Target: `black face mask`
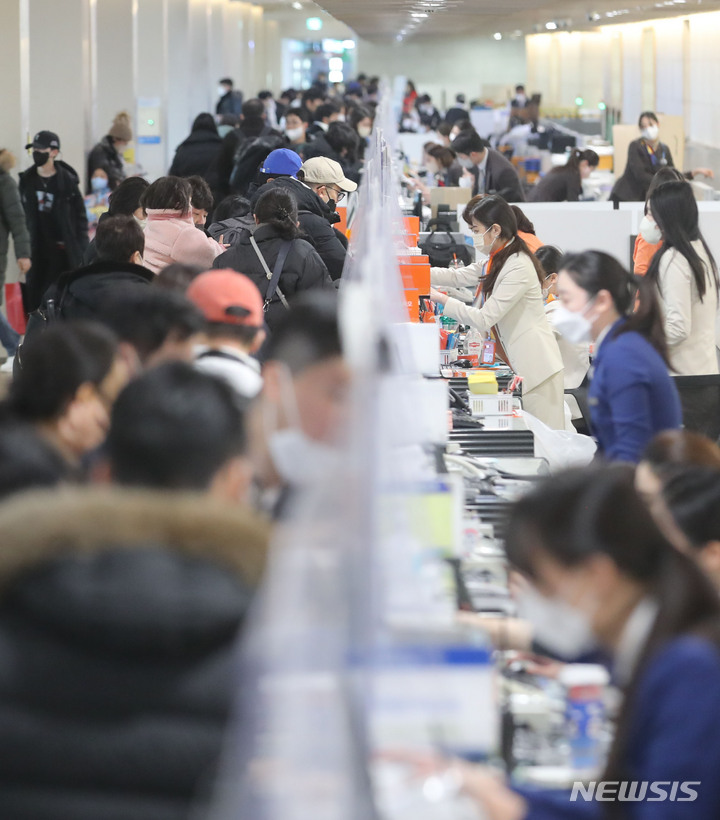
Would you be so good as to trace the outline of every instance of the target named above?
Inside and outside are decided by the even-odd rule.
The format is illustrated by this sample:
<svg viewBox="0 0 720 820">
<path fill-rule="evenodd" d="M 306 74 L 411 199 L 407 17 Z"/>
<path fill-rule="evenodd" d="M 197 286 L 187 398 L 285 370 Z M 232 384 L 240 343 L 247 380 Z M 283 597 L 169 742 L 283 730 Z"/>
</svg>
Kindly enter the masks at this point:
<svg viewBox="0 0 720 820">
<path fill-rule="evenodd" d="M 337 204 L 335 200 L 334 200 L 330 198 L 329 199 L 327 203 L 329 209 L 331 213 L 335 213 Z"/>
<path fill-rule="evenodd" d="M 41 167 L 47 164 L 50 158 L 50 153 L 48 152 L 39 151 L 35 150 L 32 154 L 34 165 L 37 167 Z"/>
</svg>

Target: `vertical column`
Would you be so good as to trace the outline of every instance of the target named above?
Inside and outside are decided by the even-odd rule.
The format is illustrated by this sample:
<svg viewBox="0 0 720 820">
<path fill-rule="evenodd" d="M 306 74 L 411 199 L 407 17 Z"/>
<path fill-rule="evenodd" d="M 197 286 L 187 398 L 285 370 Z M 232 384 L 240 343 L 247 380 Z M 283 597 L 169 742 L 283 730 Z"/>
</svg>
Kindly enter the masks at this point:
<svg viewBox="0 0 720 820">
<path fill-rule="evenodd" d="M 92 138 L 95 142 L 107 133 L 116 114 L 127 110 L 133 122 L 133 132 L 137 137 L 137 129 L 135 104 L 134 53 L 134 14 L 135 0 L 91 0 L 95 8 L 91 8 L 91 20 L 94 16 L 94 28 L 95 32 L 93 50 L 94 75 L 92 99 Z"/>
<path fill-rule="evenodd" d="M 254 20 L 253 50 L 254 66 L 255 94 L 266 88 L 266 74 L 265 65 L 266 49 L 264 12 L 261 7 L 253 7 L 252 12 Z"/>
<path fill-rule="evenodd" d="M 134 65 L 136 108 L 136 158 L 147 173 L 148 179 L 152 180 L 166 173 L 169 161 L 167 114 L 168 86 L 168 41 L 167 0 L 135 0 L 134 11 Z"/>
<path fill-rule="evenodd" d="M 282 92 L 282 52 L 278 21 L 274 20 L 266 20 L 264 24 L 265 30 L 265 76 L 263 85 L 273 91 L 276 96 Z"/>
<path fill-rule="evenodd" d="M 85 147 L 90 138 L 90 80 L 91 75 L 89 5 L 88 0 L 32 0 L 29 6 L 30 110 L 30 130 L 34 132 L 44 129 L 55 131 L 61 139 L 62 158 L 77 170 L 83 185 L 85 176 Z"/>
<path fill-rule="evenodd" d="M 219 78 L 213 75 L 210 70 L 209 49 L 210 42 L 209 33 L 209 0 L 190 0 L 190 61 L 192 80 L 189 90 L 189 95 L 191 110 L 197 113 L 207 111 L 214 114 L 215 110 L 217 82 Z"/>
<path fill-rule="evenodd" d="M 244 87 L 244 58 L 243 50 L 244 24 L 242 10 L 243 4 L 235 2 L 225 4 L 222 8 L 222 39 L 221 43 L 223 62 L 223 71 L 234 80 L 237 88 L 246 91 Z"/>
<path fill-rule="evenodd" d="M 29 85 L 30 77 L 29 54 L 29 0 L 10 0 L 3 4 L 3 23 L 0 27 L 0 52 L 3 56 L 4 73 L 8 80 L 3 91 L 3 114 L 0 120 L 0 147 L 8 149 L 15 154 L 21 164 L 22 151 L 30 129 L 29 116 Z"/>
<path fill-rule="evenodd" d="M 177 146 L 187 137 L 194 117 L 200 111 L 192 109 L 192 102 L 189 90 L 193 84 L 191 52 L 189 0 L 172 0 L 168 6 L 168 100 L 167 115 L 168 137 L 168 168 Z"/>
<path fill-rule="evenodd" d="M 10 0 L 3 5 L 3 23 L 0 27 L 0 52 L 3 56 L 4 75 L 8 78 L 3 93 L 3 113 L 0 119 L 0 148 L 5 148 L 15 155 L 18 161 L 16 171 L 21 169 L 28 164 L 24 150 L 30 129 L 29 118 L 29 82 L 30 78 L 29 55 L 29 0 Z M 8 263 L 6 271 L 6 281 L 11 282 L 17 281 L 18 275 L 12 244 L 8 254 Z"/>
<path fill-rule="evenodd" d="M 213 78 L 213 83 L 216 88 L 219 79 L 225 76 L 231 77 L 235 83 L 237 87 L 241 87 L 238 77 L 232 76 L 230 69 L 225 58 L 224 39 L 224 25 L 223 4 L 222 0 L 210 0 L 208 24 L 209 23 L 208 55 L 210 68 Z"/>
</svg>

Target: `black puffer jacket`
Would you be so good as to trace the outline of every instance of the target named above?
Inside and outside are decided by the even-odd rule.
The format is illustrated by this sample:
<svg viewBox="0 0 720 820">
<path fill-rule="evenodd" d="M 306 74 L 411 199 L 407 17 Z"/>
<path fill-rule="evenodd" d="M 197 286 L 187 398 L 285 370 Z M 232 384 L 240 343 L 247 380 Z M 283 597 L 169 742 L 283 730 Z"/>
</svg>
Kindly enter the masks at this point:
<svg viewBox="0 0 720 820">
<path fill-rule="evenodd" d="M 237 636 L 265 564 L 267 526 L 244 510 L 210 501 L 207 496 L 83 488 L 79 490 L 33 492 L 0 506 L 0 524 L 6 540 L 0 567 L 0 803 L 3 820 L 189 820 L 208 798 L 236 688 L 235 651 Z"/>
<path fill-rule="evenodd" d="M 315 192 L 296 179 L 289 177 L 273 179 L 258 190 L 253 198 L 253 210 L 257 200 L 268 187 L 281 187 L 292 195 L 298 206 L 300 229 L 314 247 L 326 266 L 333 280 L 337 280 L 341 277 L 347 253 L 347 240 L 332 225 L 340 219 Z"/>
<path fill-rule="evenodd" d="M 106 260 L 96 260 L 93 264 L 64 274 L 44 293 L 40 311 L 47 315 L 48 300 L 53 300 L 57 317 L 66 320 L 96 320 L 104 307 L 119 293 L 126 293 L 128 288 L 147 287 L 155 280 L 155 274 L 146 268 L 130 263 L 115 262 Z M 32 334 L 29 326 L 27 335 Z"/>
<path fill-rule="evenodd" d="M 287 257 L 279 282 L 279 286 L 288 302 L 292 303 L 293 298 L 300 292 L 315 288 L 332 288 L 333 284 L 326 267 L 316 251 L 308 242 L 298 238 L 293 241 L 293 245 Z M 246 275 L 254 281 L 263 296 L 267 293 L 269 282 L 265 271 L 250 241 L 251 233 L 245 232 L 230 249 L 216 258 L 212 266 L 217 269 L 231 268 Z M 271 272 L 272 272 L 284 241 L 270 224 L 259 225 L 253 236 Z M 276 293 L 266 314 L 266 320 L 271 331 L 286 311 Z"/>
<path fill-rule="evenodd" d="M 170 175 L 185 177 L 196 175 L 201 176 L 207 180 L 212 178 L 210 173 L 216 161 L 222 145 L 222 139 L 217 132 L 206 130 L 197 130 L 192 132 L 178 147 L 169 171 Z"/>
</svg>

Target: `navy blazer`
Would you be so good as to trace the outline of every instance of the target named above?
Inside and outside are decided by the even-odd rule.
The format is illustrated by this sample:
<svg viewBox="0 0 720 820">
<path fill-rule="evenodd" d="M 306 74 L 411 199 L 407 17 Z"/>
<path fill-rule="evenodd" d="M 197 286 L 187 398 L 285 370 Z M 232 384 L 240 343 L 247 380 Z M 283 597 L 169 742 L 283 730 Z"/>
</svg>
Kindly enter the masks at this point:
<svg viewBox="0 0 720 820">
<path fill-rule="evenodd" d="M 631 820 L 716 820 L 720 817 L 720 658 L 718 648 L 707 640 L 694 636 L 682 636 L 671 641 L 650 660 L 638 684 L 630 717 L 629 737 L 624 768 L 629 781 L 664 781 L 664 787 L 670 795 L 673 782 L 695 782 L 689 788 L 697 792 L 697 798 L 691 802 L 677 802 L 677 797 L 686 797 L 687 793 L 678 788 L 675 801 L 658 801 L 655 793 L 648 791 L 641 802 L 623 802 L 626 819 Z M 563 820 L 567 819 L 602 820 L 610 804 L 606 802 L 587 802 L 580 797 L 571 803 L 569 791 L 542 791 L 535 789 L 517 789 L 530 804 L 525 820 Z"/>
<path fill-rule="evenodd" d="M 588 394 L 592 431 L 598 442 L 598 452 L 608 460 L 638 462 L 649 442 L 661 431 L 680 428 L 682 424 L 682 412 L 679 396 L 663 359 L 644 336 L 633 331 L 615 335 L 618 328 L 625 320 L 621 318 L 612 328 L 596 352 L 591 371 L 591 382 Z"/>
</svg>

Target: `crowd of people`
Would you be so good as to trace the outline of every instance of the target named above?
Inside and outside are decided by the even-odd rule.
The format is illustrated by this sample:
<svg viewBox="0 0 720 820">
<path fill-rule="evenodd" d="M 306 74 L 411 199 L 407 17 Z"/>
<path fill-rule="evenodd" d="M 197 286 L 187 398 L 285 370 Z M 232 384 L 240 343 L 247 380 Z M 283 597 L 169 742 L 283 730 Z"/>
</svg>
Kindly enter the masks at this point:
<svg viewBox="0 0 720 820">
<path fill-rule="evenodd" d="M 61 139 L 54 131 L 39 131 L 28 146 L 34 162 L 15 185 L 9 151 L 0 152 L 0 272 L 5 270 L 9 234 L 13 237 L 28 322 L 24 340 L 0 319 L 0 341 L 15 359 L 14 374 L 0 409 L 0 482 L 3 584 L 0 596 L 0 804 L 9 818 L 180 818 L 207 799 L 233 703 L 234 643 L 264 572 L 271 521 L 284 520 L 294 495 L 320 476 L 349 419 L 350 370 L 343 354 L 337 309 L 348 240 L 337 228 L 337 204 L 362 185 L 364 153 L 373 125 L 378 83 L 361 75 L 339 99 L 323 81 L 305 91 L 245 98 L 228 77 L 220 82 L 217 111 L 199 114 L 163 178 L 125 177 L 122 154 L 133 134 L 123 113 L 88 157 L 88 193 L 108 189 L 108 206 L 91 241 L 78 173 L 61 159 Z M 592 469 L 552 478 L 516 505 L 507 541 L 508 559 L 549 609 L 557 603 L 586 625 L 583 635 L 613 653 L 621 683 L 629 692 L 608 766 L 609 776 L 632 769 L 639 779 L 701 779 L 708 783 L 695 817 L 709 820 L 720 804 L 713 773 L 720 759 L 720 734 L 707 731 L 719 714 L 720 451 L 710 439 L 680 430 L 693 410 L 679 394 L 672 375 L 718 375 L 715 327 L 720 283 L 687 179 L 666 161 L 643 189 L 646 216 L 635 253 L 644 275 L 634 275 L 601 249 L 571 254 L 544 244 L 518 205 L 526 196 L 513 165 L 470 127 L 463 99 L 442 119 L 430 100 L 408 88 L 402 117 L 419 120 L 443 140 L 425 146 L 425 169 L 439 185 L 467 185 L 473 193 L 463 215 L 473 235 L 475 261 L 463 267 L 432 267 L 432 297 L 447 315 L 472 329 L 522 378 L 523 407 L 554 430 L 568 427 L 565 390 L 585 387 L 600 463 Z M 511 790 L 481 769 L 462 766 L 463 785 L 492 818 L 555 817 L 559 799 Z M 599 162 L 594 151 L 577 151 L 539 186 L 551 198 L 578 199 L 582 180 Z M 550 650 L 541 617 L 521 634 Z M 648 714 L 652 692 L 661 692 L 658 709 Z M 712 417 L 707 433 L 717 440 L 719 420 Z M 635 637 L 628 655 L 625 636 L 631 628 Z"/>
</svg>

